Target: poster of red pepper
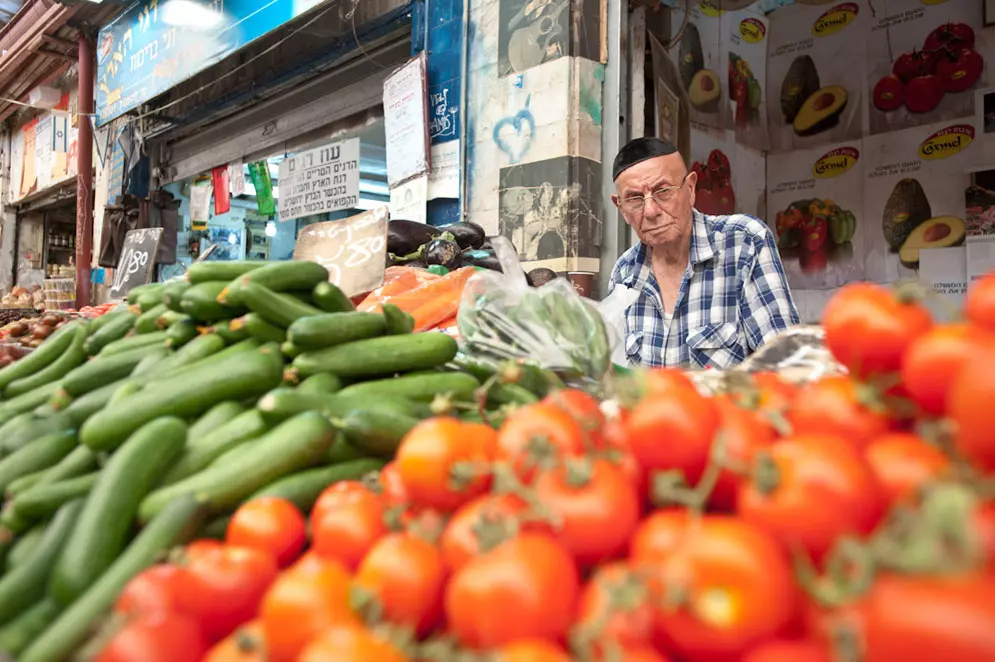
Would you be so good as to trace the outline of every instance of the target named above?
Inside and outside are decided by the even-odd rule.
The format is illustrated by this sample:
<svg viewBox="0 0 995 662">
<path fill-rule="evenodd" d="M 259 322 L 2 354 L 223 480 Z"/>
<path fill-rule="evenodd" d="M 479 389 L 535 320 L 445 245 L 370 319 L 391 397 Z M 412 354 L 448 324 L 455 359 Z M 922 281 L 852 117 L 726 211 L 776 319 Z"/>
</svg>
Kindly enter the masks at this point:
<svg viewBox="0 0 995 662">
<path fill-rule="evenodd" d="M 739 11 L 725 12 L 721 16 L 723 28 L 729 47 L 727 53 L 727 67 L 728 111 L 726 115 L 729 128 L 735 130 L 736 142 L 760 150 L 766 150 L 769 146 L 767 127 L 767 92 L 765 88 L 768 33 L 768 20 L 756 6 Z"/>
<path fill-rule="evenodd" d="M 851 0 L 817 5 L 797 4 L 780 8 L 770 14 L 767 71 L 767 89 L 772 101 L 767 106 L 771 152 L 780 153 L 857 140 L 864 134 L 865 103 L 866 49 L 873 12 L 868 0 Z"/>
<path fill-rule="evenodd" d="M 779 249 L 791 286 L 808 289 L 829 289 L 864 278 L 866 249 L 862 219 L 863 195 L 863 158 L 860 141 L 791 152 L 768 160 L 768 223 L 777 237 Z"/>
<path fill-rule="evenodd" d="M 972 0 L 889 0 L 876 17 L 871 30 L 868 91 L 870 95 L 869 130 L 872 134 L 969 117 L 974 111 L 974 90 L 985 85 L 985 54 L 988 50 L 982 30 L 982 2 Z"/>
<path fill-rule="evenodd" d="M 704 213 L 712 215 L 726 215 L 734 213 L 742 213 L 762 217 L 764 213 L 763 202 L 765 192 L 764 173 L 764 154 L 736 143 L 731 132 L 698 126 L 691 129 L 691 170 L 697 173 L 695 208 Z"/>
<path fill-rule="evenodd" d="M 677 46 L 669 51 L 679 71 L 681 82 L 687 94 L 691 109 L 691 122 L 722 129 L 726 123 L 728 92 L 728 79 L 724 65 L 726 61 L 725 49 L 727 44 L 723 30 L 722 13 L 707 0 L 699 0 L 699 3 L 690 3 L 686 22 L 683 9 L 673 9 L 672 16 L 673 25 L 681 25 Z"/>
</svg>

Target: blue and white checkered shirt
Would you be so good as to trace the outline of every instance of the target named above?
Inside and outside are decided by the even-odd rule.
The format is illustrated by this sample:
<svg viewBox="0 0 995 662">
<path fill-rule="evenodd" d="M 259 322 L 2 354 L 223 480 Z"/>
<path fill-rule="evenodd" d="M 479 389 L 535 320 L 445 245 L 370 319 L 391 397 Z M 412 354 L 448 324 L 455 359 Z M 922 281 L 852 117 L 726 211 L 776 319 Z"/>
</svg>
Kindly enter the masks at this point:
<svg viewBox="0 0 995 662">
<path fill-rule="evenodd" d="M 672 317 L 667 321 L 659 289 L 645 245 L 639 243 L 625 252 L 614 267 L 609 290 L 621 285 L 638 291 L 638 297 L 626 312 L 625 352 L 632 363 L 648 367 L 728 368 L 742 361 L 777 332 L 799 322 L 799 315 L 791 295 L 773 234 L 761 220 L 747 215 L 709 216 L 695 210 L 689 264 L 685 271 Z"/>
</svg>

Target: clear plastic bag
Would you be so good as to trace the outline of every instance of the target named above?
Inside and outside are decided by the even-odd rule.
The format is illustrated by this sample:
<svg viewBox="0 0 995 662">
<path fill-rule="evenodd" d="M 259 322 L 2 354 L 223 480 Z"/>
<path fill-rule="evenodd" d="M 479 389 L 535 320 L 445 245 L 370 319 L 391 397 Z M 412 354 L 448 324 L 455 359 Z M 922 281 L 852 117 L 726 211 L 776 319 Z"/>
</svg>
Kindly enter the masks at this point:
<svg viewBox="0 0 995 662">
<path fill-rule="evenodd" d="M 466 285 L 458 315 L 458 325 L 465 347 L 470 353 L 498 362 L 521 361 L 556 372 L 567 379 L 584 378 L 601 381 L 611 368 L 611 341 L 604 319 L 594 303 L 579 296 L 568 279 L 558 278 L 538 288 L 530 288 L 512 245 L 504 238 L 496 238 L 491 242 L 504 272 L 482 271 L 474 275 Z"/>
<path fill-rule="evenodd" d="M 626 330 L 626 312 L 640 295 L 638 291 L 621 285 L 617 285 L 604 299 L 596 304 L 608 328 L 609 339 L 613 349 L 611 358 L 614 364 L 620 366 L 629 366 L 630 362 L 625 352 L 624 341 Z"/>
</svg>

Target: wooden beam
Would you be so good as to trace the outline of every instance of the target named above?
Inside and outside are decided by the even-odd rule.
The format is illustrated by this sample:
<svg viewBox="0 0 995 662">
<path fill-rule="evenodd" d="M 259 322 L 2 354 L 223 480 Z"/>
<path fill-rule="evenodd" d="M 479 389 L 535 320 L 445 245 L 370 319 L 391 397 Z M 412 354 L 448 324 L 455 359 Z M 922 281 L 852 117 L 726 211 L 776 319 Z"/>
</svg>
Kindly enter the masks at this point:
<svg viewBox="0 0 995 662">
<path fill-rule="evenodd" d="M 39 55 L 70 61 L 75 61 L 78 59 L 76 53 L 66 53 L 42 47 L 38 47 L 35 52 Z"/>
<path fill-rule="evenodd" d="M 41 41 L 47 46 L 57 49 L 68 49 L 74 52 L 77 48 L 77 44 L 73 40 L 65 39 L 47 34 L 43 34 L 41 37 Z"/>
</svg>

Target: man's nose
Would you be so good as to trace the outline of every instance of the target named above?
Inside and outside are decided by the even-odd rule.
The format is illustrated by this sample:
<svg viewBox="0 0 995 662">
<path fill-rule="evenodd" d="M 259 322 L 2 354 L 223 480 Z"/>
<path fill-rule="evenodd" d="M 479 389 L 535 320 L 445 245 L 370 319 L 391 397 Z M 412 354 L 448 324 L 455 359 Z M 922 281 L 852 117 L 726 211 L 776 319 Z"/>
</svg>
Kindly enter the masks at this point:
<svg viewBox="0 0 995 662">
<path fill-rule="evenodd" d="M 655 218 L 660 215 L 662 208 L 658 201 L 651 195 L 649 195 L 644 198 L 643 217 Z"/>
</svg>

